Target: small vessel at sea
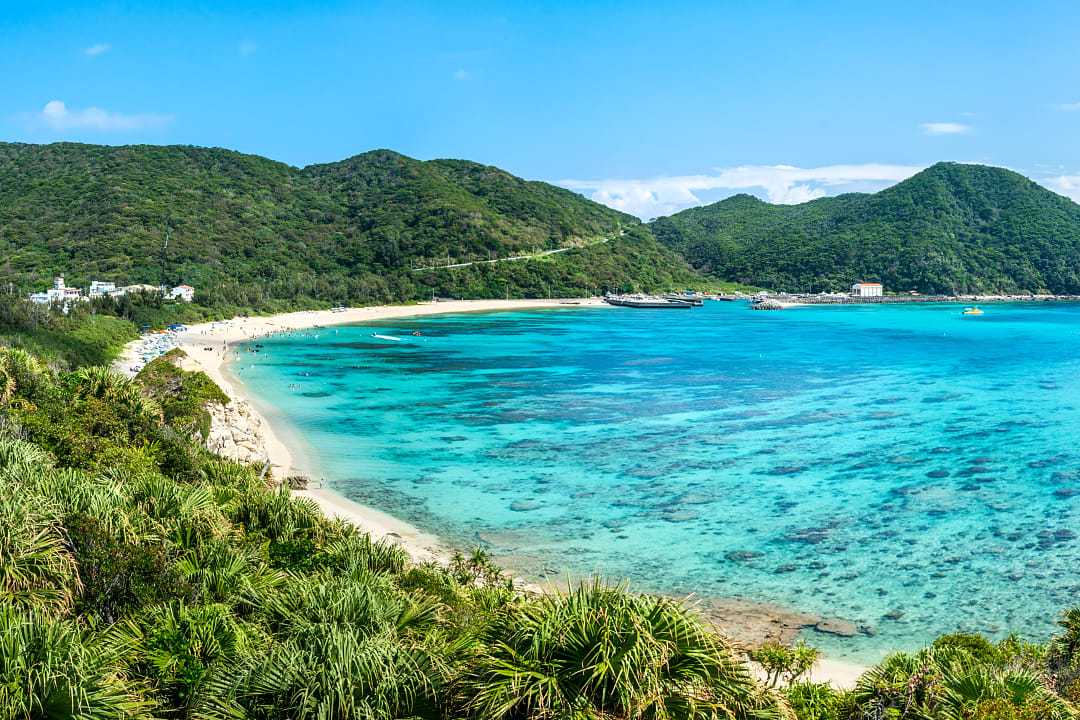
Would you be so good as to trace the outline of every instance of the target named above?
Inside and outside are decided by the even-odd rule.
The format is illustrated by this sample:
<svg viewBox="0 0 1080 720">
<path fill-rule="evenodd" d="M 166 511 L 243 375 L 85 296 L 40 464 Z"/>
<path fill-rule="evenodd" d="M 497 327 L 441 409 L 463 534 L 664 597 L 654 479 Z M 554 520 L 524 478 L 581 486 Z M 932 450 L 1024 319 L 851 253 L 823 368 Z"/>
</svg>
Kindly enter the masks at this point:
<svg viewBox="0 0 1080 720">
<path fill-rule="evenodd" d="M 962 312 L 962 315 L 966 315 L 977 316 L 985 314 L 983 310 L 976 306 L 974 306 L 965 308 Z"/>
<path fill-rule="evenodd" d="M 372 333 L 371 337 L 379 339 L 397 342 L 401 342 L 402 338 L 394 336 L 387 335 L 376 333 Z"/>
<path fill-rule="evenodd" d="M 693 302 L 673 299 L 666 297 L 636 294 L 628 295 L 606 295 L 603 300 L 610 305 L 646 309 L 688 309 L 694 307 Z"/>
</svg>

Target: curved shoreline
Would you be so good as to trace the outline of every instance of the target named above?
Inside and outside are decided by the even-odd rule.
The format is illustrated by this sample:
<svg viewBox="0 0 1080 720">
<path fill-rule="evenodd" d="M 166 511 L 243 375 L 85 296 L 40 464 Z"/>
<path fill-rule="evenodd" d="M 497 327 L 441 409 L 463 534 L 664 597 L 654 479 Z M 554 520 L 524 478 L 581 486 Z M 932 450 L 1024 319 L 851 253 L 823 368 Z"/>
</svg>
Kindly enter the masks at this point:
<svg viewBox="0 0 1080 720">
<path fill-rule="evenodd" d="M 269 316 L 260 316 L 197 324 L 178 334 L 175 345 L 186 353 L 185 369 L 204 372 L 237 404 L 245 405 L 245 413 L 255 419 L 264 457 L 283 479 L 295 474 L 318 475 L 317 467 L 304 460 L 303 441 L 273 411 L 272 406 L 244 387 L 241 380 L 228 371 L 234 345 L 272 334 L 331 326 L 441 314 L 586 307 L 610 307 L 597 298 L 573 300 L 499 300 L 451 301 L 410 305 L 353 308 L 342 311 L 305 311 Z M 385 512 L 350 500 L 327 485 L 292 491 L 294 496 L 312 500 L 327 516 L 355 524 L 376 538 L 387 538 L 400 545 L 418 562 L 447 560 L 454 550 L 435 536 Z M 713 599 L 699 607 L 705 616 L 740 645 L 750 645 L 768 638 L 790 643 L 802 628 L 814 625 L 801 613 L 763 603 L 734 599 Z M 853 662 L 821 657 L 806 679 L 833 684 L 837 688 L 851 688 L 867 667 Z M 134 375 L 142 339 L 131 342 L 114 366 L 125 374 Z"/>
<path fill-rule="evenodd" d="M 291 444 L 281 438 L 291 434 L 279 419 L 275 424 L 273 411 L 228 371 L 234 345 L 278 333 L 333 326 L 439 314 L 590 307 L 611 307 L 598 298 L 581 299 L 491 300 L 470 300 L 427 302 L 410 305 L 378 306 L 333 310 L 303 311 L 267 316 L 242 317 L 193 325 L 175 336 L 175 346 L 187 354 L 185 369 L 204 372 L 252 419 L 262 446 L 260 454 L 282 479 L 317 469 L 305 466 L 297 450 L 301 438 L 290 436 Z M 353 522 L 377 538 L 389 537 L 399 544 L 417 561 L 446 559 L 452 551 L 436 537 L 382 511 L 352 501 L 327 486 L 293 491 L 295 496 L 312 499 L 328 516 Z M 145 336 L 128 344 L 113 367 L 129 376 L 136 374 L 143 344 L 154 342 L 155 336 Z"/>
</svg>

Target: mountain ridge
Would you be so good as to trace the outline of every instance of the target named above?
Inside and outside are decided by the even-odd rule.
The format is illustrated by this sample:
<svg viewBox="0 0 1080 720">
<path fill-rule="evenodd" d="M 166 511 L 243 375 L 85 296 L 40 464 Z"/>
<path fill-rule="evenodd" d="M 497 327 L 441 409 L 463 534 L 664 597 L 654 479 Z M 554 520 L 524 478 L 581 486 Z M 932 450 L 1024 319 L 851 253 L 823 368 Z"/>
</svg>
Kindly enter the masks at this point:
<svg viewBox="0 0 1080 720">
<path fill-rule="evenodd" d="M 844 290 L 857 280 L 882 280 L 888 289 L 950 294 L 973 292 L 1035 292 L 1080 293 L 1080 206 L 1013 171 L 984 165 L 937 163 L 908 179 L 875 193 L 850 193 L 817 199 L 797 205 L 750 204 L 736 196 L 654 220 L 648 225 L 658 239 L 687 258 L 692 266 L 717 278 L 790 291 Z"/>
<path fill-rule="evenodd" d="M 522 179 L 493 166 L 452 159 L 421 161 L 381 148 L 335 162 L 299 167 L 230 149 L 189 146 L 0 143 L 0 282 L 25 291 L 46 285 L 54 274 L 65 274 L 74 286 L 99 278 L 124 282 L 186 282 L 198 288 L 200 302 L 256 307 L 303 303 L 374 303 L 420 299 L 435 294 L 471 297 L 534 296 L 594 292 L 601 288 L 654 289 L 683 286 L 701 279 L 678 256 L 659 245 L 637 219 L 546 183 Z M 568 247 L 581 249 L 538 262 L 501 263 L 417 274 L 413 267 L 497 258 Z"/>
</svg>

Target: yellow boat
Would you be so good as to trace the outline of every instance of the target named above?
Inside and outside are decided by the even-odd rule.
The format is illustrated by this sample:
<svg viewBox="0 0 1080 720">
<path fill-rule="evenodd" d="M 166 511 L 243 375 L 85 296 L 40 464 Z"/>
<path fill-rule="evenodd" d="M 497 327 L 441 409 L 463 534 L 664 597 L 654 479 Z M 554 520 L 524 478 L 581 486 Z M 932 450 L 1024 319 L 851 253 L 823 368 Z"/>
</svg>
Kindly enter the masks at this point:
<svg viewBox="0 0 1080 720">
<path fill-rule="evenodd" d="M 968 307 L 963 310 L 962 315 L 983 315 L 984 311 L 977 307 Z"/>
</svg>

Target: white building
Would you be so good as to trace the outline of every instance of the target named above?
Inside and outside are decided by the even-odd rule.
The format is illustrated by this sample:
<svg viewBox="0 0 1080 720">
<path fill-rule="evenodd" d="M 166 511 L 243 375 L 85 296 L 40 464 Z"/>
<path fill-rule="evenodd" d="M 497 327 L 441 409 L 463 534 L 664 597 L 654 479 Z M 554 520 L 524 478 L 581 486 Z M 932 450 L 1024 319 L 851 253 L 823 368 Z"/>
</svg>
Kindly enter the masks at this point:
<svg viewBox="0 0 1080 720">
<path fill-rule="evenodd" d="M 92 280 L 87 294 L 92 298 L 97 297 L 101 297 L 114 294 L 116 291 L 116 286 L 114 282 L 97 281 L 93 281 Z"/>
<path fill-rule="evenodd" d="M 193 302 L 195 290 L 193 287 L 185 284 L 174 287 L 169 293 L 168 297 L 185 302 Z"/>
<path fill-rule="evenodd" d="M 852 285 L 851 290 L 851 294 L 856 297 L 879 297 L 883 296 L 883 287 L 881 283 L 869 282 L 860 282 Z"/>
<path fill-rule="evenodd" d="M 77 288 L 70 288 L 66 286 L 63 276 L 58 276 L 54 278 L 53 287 L 43 292 L 34 293 L 29 296 L 30 301 L 40 304 L 60 304 L 65 305 L 70 302 L 77 301 L 82 299 L 80 290 Z"/>
</svg>

